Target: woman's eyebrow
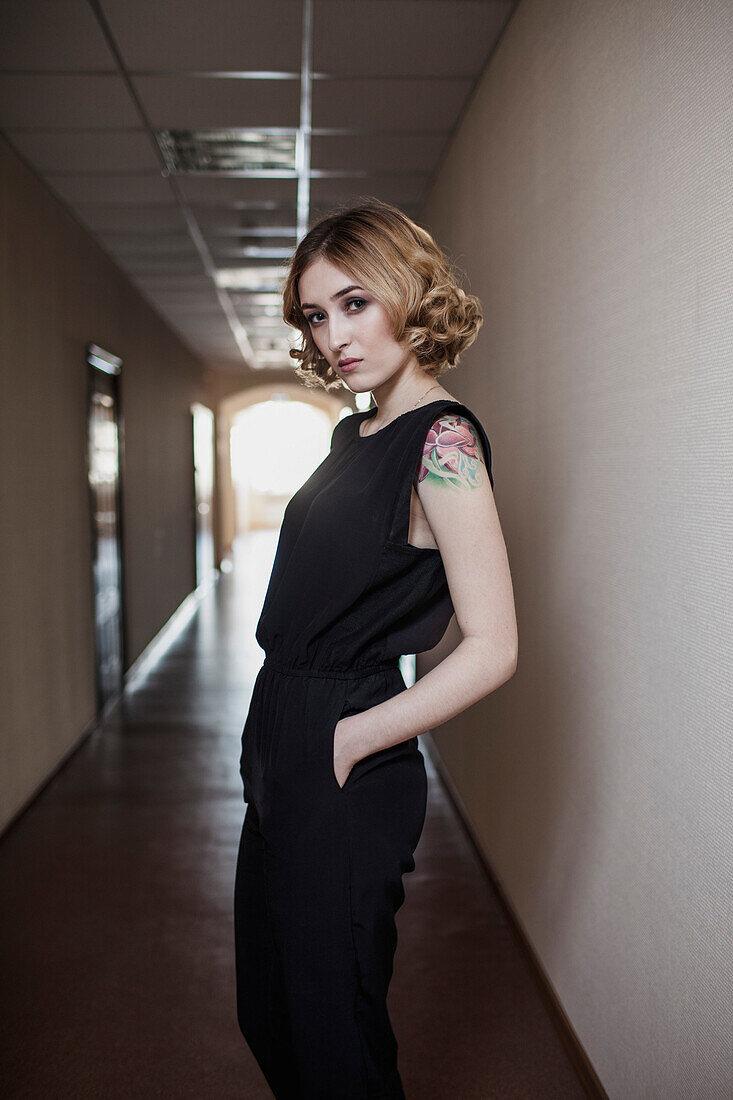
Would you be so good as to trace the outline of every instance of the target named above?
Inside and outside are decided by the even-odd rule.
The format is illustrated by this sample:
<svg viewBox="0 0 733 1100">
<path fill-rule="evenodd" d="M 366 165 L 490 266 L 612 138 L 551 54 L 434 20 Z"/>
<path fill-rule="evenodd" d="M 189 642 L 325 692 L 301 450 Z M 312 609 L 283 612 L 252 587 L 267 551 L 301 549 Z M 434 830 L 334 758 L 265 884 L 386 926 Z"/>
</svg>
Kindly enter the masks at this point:
<svg viewBox="0 0 733 1100">
<path fill-rule="evenodd" d="M 335 293 L 331 299 L 332 301 L 353 290 L 362 290 L 360 286 L 352 284 Z M 301 303 L 301 309 L 312 308 L 318 308 L 314 303 Z"/>
</svg>

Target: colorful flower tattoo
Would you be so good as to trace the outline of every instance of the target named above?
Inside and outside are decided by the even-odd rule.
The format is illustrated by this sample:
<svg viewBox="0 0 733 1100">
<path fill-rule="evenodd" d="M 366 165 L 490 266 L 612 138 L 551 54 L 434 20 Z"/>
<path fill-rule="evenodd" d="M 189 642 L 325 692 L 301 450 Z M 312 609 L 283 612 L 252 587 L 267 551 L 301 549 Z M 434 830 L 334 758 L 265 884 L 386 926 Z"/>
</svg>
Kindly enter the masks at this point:
<svg viewBox="0 0 733 1100">
<path fill-rule="evenodd" d="M 432 482 L 464 489 L 476 488 L 484 483 L 484 467 L 481 448 L 475 429 L 469 421 L 459 415 L 446 415 L 435 421 L 426 436 L 417 483 L 423 482 L 427 477 Z"/>
</svg>

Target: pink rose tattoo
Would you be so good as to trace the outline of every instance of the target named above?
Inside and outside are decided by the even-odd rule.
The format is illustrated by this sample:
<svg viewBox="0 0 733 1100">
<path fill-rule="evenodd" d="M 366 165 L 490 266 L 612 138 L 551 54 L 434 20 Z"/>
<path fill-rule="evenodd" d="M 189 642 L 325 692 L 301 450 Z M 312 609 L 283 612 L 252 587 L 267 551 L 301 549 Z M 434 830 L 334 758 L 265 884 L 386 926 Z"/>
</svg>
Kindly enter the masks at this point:
<svg viewBox="0 0 733 1100">
<path fill-rule="evenodd" d="M 481 449 L 473 427 L 470 422 L 458 415 L 450 415 L 441 418 L 432 425 L 425 439 L 418 483 L 429 477 L 433 482 L 464 489 L 483 485 L 483 463 Z"/>
</svg>

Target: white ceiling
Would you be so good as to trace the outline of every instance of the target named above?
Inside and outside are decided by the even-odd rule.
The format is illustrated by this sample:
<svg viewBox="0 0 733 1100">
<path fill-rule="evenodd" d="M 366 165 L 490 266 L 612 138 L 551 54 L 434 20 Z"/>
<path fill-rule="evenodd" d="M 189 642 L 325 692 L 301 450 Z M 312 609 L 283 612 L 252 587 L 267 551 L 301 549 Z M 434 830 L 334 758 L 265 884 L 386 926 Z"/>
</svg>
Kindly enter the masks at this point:
<svg viewBox="0 0 733 1100">
<path fill-rule="evenodd" d="M 293 365 L 286 355 L 292 333 L 248 292 L 217 288 L 213 275 L 222 268 L 280 266 L 283 260 L 243 257 L 244 246 L 295 247 L 298 237 L 299 182 L 302 232 L 336 205 L 374 195 L 416 218 L 444 149 L 515 4 L 515 0 L 204 0 L 2 0 L 0 7 L 0 128 L 14 147 L 72 211 L 186 343 L 209 363 L 250 368 Z M 311 149 L 298 178 L 238 177 L 165 173 L 155 140 L 156 130 L 283 127 L 308 129 L 307 90 L 311 89 Z M 281 230 L 271 237 L 246 234 L 252 228 Z M 312 35 L 304 34 L 304 13 L 312 12 Z"/>
</svg>

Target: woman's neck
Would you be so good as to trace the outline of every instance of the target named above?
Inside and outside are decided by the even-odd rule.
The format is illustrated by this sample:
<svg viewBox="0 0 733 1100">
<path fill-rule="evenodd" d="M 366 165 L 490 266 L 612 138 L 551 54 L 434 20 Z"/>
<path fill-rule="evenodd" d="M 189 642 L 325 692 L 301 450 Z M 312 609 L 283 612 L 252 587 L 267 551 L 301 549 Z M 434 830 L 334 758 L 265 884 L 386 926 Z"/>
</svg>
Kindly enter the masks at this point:
<svg viewBox="0 0 733 1100">
<path fill-rule="evenodd" d="M 437 380 L 423 374 L 420 377 L 402 381 L 387 392 L 382 387 L 371 392 L 378 410 L 370 420 L 374 431 L 385 425 L 396 417 L 427 402 L 438 400 L 442 397 L 452 400 L 451 395 L 447 393 Z"/>
</svg>

